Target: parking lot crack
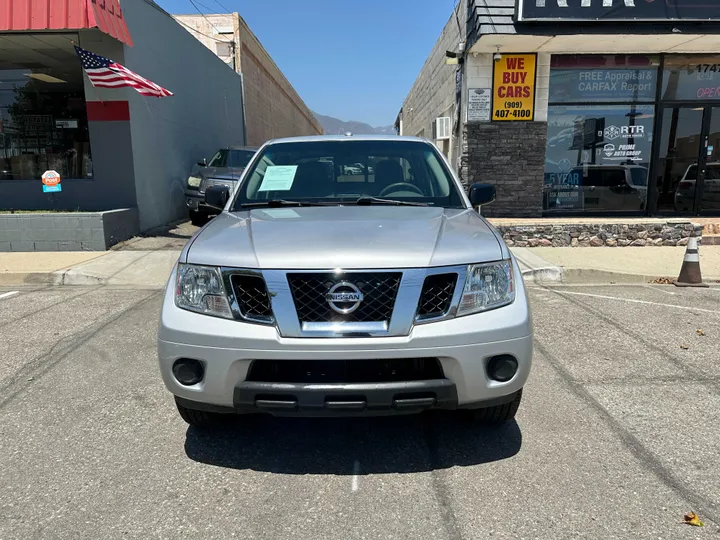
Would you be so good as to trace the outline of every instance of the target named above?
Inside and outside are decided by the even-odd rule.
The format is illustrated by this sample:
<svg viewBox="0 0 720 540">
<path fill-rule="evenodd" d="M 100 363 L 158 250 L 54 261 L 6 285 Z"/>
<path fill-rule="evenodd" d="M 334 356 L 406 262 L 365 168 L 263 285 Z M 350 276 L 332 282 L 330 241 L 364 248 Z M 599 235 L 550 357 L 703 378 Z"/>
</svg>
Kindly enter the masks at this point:
<svg viewBox="0 0 720 540">
<path fill-rule="evenodd" d="M 619 423 L 583 385 L 573 378 L 571 374 L 562 364 L 536 337 L 533 343 L 535 347 L 559 375 L 562 382 L 572 393 L 586 403 L 593 407 L 614 433 L 644 467 L 657 477 L 662 483 L 685 499 L 697 512 L 716 523 L 720 523 L 720 508 L 712 501 L 695 492 L 668 470 L 657 457 L 642 444 L 639 439 Z"/>
<path fill-rule="evenodd" d="M 681 371 L 687 374 L 692 374 L 693 380 L 698 380 L 707 377 L 704 372 L 692 366 L 687 365 L 681 361 L 678 357 L 671 354 L 663 348 L 650 341 L 640 333 L 630 330 L 625 326 L 615 321 L 600 311 L 573 297 L 551 288 L 543 288 L 548 291 L 590 314 L 616 329 L 666 359 Z M 717 386 L 712 387 L 717 391 Z"/>
<path fill-rule="evenodd" d="M 443 524 L 446 531 L 446 535 L 449 540 L 462 540 L 462 536 L 455 512 L 452 507 L 452 503 L 449 489 L 445 477 L 444 466 L 440 457 L 438 436 L 426 418 L 424 422 L 425 435 L 425 439 L 428 449 L 431 468 L 431 480 L 435 498 L 438 504 Z"/>
<path fill-rule="evenodd" d="M 57 342 L 49 351 L 35 359 L 14 375 L 9 383 L 0 387 L 0 410 L 9 404 L 29 386 L 37 383 L 37 380 L 46 374 L 56 365 L 99 333 L 125 316 L 140 309 L 163 293 L 158 291 L 147 296 L 111 317 L 100 324 L 68 336 Z"/>
</svg>

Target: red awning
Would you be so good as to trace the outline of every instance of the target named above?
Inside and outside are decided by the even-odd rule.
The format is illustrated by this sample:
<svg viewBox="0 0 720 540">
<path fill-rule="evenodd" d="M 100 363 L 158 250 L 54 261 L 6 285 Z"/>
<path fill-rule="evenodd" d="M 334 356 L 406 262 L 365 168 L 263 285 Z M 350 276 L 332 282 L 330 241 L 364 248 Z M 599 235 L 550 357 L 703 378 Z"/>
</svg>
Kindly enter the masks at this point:
<svg viewBox="0 0 720 540">
<path fill-rule="evenodd" d="M 0 0 L 0 31 L 63 30 L 76 30 L 88 28 L 96 28 L 126 44 L 132 45 L 132 40 L 121 11 L 118 0 Z"/>
</svg>

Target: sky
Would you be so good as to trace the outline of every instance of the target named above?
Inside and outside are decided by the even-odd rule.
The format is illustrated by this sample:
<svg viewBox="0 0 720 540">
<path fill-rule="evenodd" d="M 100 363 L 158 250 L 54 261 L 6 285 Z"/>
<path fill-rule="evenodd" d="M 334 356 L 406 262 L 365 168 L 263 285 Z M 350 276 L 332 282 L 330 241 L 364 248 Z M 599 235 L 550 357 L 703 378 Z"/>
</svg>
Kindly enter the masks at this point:
<svg viewBox="0 0 720 540">
<path fill-rule="evenodd" d="M 193 0 L 204 13 L 239 12 L 303 100 L 313 111 L 346 121 L 353 120 L 380 126 L 393 124 L 405 98 L 452 12 L 456 0 Z M 155 0 L 161 7 L 172 14 L 197 13 L 190 0 Z"/>
</svg>

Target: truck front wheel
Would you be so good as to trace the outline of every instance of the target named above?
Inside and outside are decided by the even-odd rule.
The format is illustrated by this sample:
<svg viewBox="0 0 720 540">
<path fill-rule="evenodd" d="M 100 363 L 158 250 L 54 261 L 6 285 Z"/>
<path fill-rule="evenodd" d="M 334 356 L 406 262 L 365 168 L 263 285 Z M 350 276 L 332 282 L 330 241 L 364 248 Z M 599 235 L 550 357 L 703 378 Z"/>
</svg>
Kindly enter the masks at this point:
<svg viewBox="0 0 720 540">
<path fill-rule="evenodd" d="M 478 409 L 471 410 L 473 420 L 480 422 L 498 424 L 508 422 L 514 419 L 520 404 L 522 396 L 522 388 L 514 396 L 510 402 L 504 404 Z"/>
</svg>

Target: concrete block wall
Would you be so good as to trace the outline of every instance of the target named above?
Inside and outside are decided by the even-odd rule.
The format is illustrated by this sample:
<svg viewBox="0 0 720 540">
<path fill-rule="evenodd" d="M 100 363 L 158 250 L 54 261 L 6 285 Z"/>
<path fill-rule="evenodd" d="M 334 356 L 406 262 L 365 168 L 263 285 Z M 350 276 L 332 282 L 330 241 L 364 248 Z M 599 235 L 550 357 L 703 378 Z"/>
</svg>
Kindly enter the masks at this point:
<svg viewBox="0 0 720 540">
<path fill-rule="evenodd" d="M 138 212 L 135 208 L 93 213 L 58 213 L 6 214 L 0 215 L 0 252 L 65 251 L 103 251 L 117 243 L 138 234 Z"/>
<path fill-rule="evenodd" d="M 206 14 L 205 16 L 195 13 L 191 14 L 172 15 L 175 19 L 191 33 L 194 37 L 231 67 L 235 69 L 239 72 L 239 68 L 233 60 L 232 51 L 232 43 L 235 39 L 236 26 L 235 19 L 232 13 L 224 14 Z M 221 42 L 229 45 L 226 48 Z M 230 54 L 226 54 L 229 50 Z"/>
<path fill-rule="evenodd" d="M 247 119 L 247 141 L 250 146 L 260 146 L 269 140 L 284 137 L 323 134 L 323 129 L 312 113 L 274 63 L 255 36 L 247 30 L 240 35 L 249 36 L 241 43 L 242 70 Z"/>
<path fill-rule="evenodd" d="M 264 48 L 257 37 L 238 13 L 230 14 L 186 15 L 175 15 L 176 20 L 187 27 L 191 34 L 213 52 L 218 54 L 218 40 L 226 42 L 234 42 L 234 56 L 221 56 L 222 60 L 236 69 L 243 77 L 246 116 L 247 144 L 253 146 L 259 146 L 268 140 L 281 137 L 307 135 L 318 135 L 323 133 L 322 127 L 304 102 Z M 225 32 L 231 30 L 232 34 L 218 33 L 219 30 Z"/>
</svg>

